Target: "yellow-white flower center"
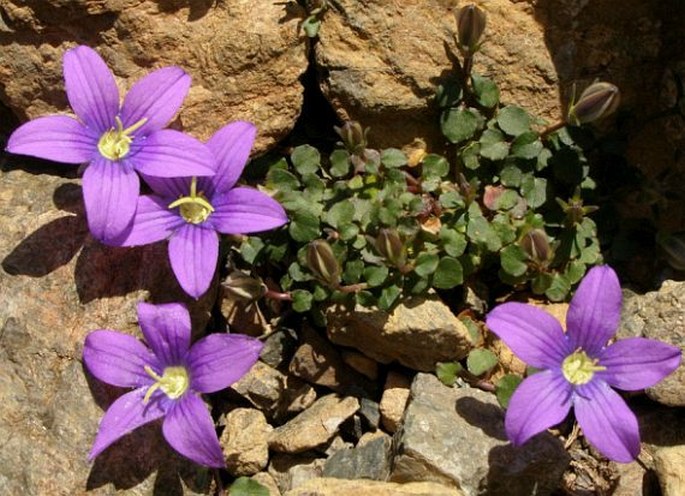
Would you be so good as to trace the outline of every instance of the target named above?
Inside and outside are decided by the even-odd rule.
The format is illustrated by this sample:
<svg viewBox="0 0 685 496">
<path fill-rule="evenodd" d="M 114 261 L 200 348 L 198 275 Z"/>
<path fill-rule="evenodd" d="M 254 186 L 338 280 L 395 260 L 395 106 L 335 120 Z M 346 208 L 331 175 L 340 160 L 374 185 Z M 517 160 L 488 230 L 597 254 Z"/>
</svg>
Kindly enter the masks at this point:
<svg viewBox="0 0 685 496">
<path fill-rule="evenodd" d="M 161 377 L 150 368 L 147 364 L 144 369 L 156 382 L 150 386 L 146 393 L 143 402 L 147 403 L 152 395 L 157 389 L 161 389 L 170 399 L 178 399 L 186 392 L 189 386 L 189 377 L 186 368 L 181 366 L 169 367 L 165 368 Z"/>
<path fill-rule="evenodd" d="M 214 211 L 214 207 L 212 206 L 204 195 L 202 191 L 197 192 L 197 178 L 193 177 L 191 181 L 190 192 L 189 196 L 183 196 L 168 205 L 168 209 L 179 207 L 179 212 L 186 222 L 194 224 L 199 224 L 205 221 L 210 215 Z"/>
<path fill-rule="evenodd" d="M 118 115 L 115 119 L 117 127 L 105 132 L 100 138 L 98 144 L 98 149 L 101 155 L 109 160 L 116 161 L 124 157 L 129 153 L 131 144 L 133 140 L 133 133 L 147 122 L 147 118 L 143 118 L 128 128 L 124 129 L 123 124 Z"/>
<path fill-rule="evenodd" d="M 566 358 L 562 363 L 562 372 L 567 381 L 575 385 L 581 385 L 590 382 L 596 371 L 601 371 L 606 369 L 606 367 L 598 365 L 598 359 L 592 359 L 583 351 L 580 348 Z"/>
</svg>

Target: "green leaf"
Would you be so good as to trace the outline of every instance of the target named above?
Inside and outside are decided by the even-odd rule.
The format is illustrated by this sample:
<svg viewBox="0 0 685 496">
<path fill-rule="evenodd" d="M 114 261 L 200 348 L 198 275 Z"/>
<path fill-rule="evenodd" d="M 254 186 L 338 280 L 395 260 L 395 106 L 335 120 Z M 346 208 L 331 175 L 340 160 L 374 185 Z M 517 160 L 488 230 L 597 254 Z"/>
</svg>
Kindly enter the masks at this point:
<svg viewBox="0 0 685 496">
<path fill-rule="evenodd" d="M 492 227 L 482 215 L 480 216 L 470 216 L 467 227 L 467 236 L 474 242 L 486 246 L 489 251 L 496 252 L 501 248 L 501 241 L 497 235 L 496 231 Z"/>
<path fill-rule="evenodd" d="M 401 293 L 401 289 L 396 285 L 393 285 L 382 289 L 381 294 L 378 300 L 378 304 L 379 308 L 386 311 L 391 309 L 396 302 L 398 298 Z"/>
<path fill-rule="evenodd" d="M 315 38 L 318 34 L 321 25 L 321 21 L 315 16 L 313 15 L 306 18 L 302 23 L 302 28 L 306 35 L 310 38 Z"/>
<path fill-rule="evenodd" d="M 302 175 L 317 172 L 320 167 L 320 154 L 317 149 L 309 145 L 301 145 L 294 149 L 291 155 L 291 160 L 296 170 Z"/>
<path fill-rule="evenodd" d="M 453 257 L 458 257 L 462 255 L 466 249 L 467 243 L 466 236 L 455 229 L 451 229 L 446 226 L 442 226 L 440 233 L 440 238 L 443 243 L 443 250 L 449 255 Z"/>
<path fill-rule="evenodd" d="M 543 149 L 543 145 L 539 138 L 539 135 L 535 132 L 529 131 L 531 132 L 526 132 L 516 137 L 511 146 L 511 152 L 514 157 L 525 159 L 532 159 L 537 158 Z"/>
<path fill-rule="evenodd" d="M 497 122 L 501 130 L 511 136 L 518 136 L 530 130 L 531 120 L 530 116 L 522 108 L 514 106 L 507 106 L 500 110 L 497 116 Z"/>
<path fill-rule="evenodd" d="M 429 154 L 423 159 L 422 174 L 424 178 L 436 177 L 441 178 L 446 176 L 449 172 L 449 162 L 443 157 L 436 154 Z"/>
<path fill-rule="evenodd" d="M 456 208 L 460 208 L 464 206 L 464 201 L 462 197 L 459 192 L 453 190 L 451 191 L 447 191 L 441 194 L 439 198 L 440 203 L 443 208 L 449 209 Z"/>
<path fill-rule="evenodd" d="M 510 399 L 516 389 L 523 380 L 520 376 L 513 374 L 507 374 L 498 381 L 495 386 L 495 394 L 500 405 L 505 409 L 508 407 Z"/>
<path fill-rule="evenodd" d="M 435 272 L 439 262 L 439 257 L 437 254 L 424 252 L 419 254 L 417 258 L 416 257 L 414 272 L 421 277 L 425 277 Z"/>
<path fill-rule="evenodd" d="M 386 280 L 388 276 L 389 271 L 386 266 L 370 266 L 363 270 L 363 275 L 365 280 L 370 287 L 376 287 L 382 285 Z"/>
<path fill-rule="evenodd" d="M 509 245 L 500 252 L 500 261 L 503 270 L 510 275 L 515 277 L 519 277 L 525 274 L 528 269 L 527 256 L 521 247 L 517 245 Z"/>
<path fill-rule="evenodd" d="M 246 241 L 241 244 L 240 251 L 241 255 L 244 260 L 249 264 L 254 264 L 260 253 L 265 245 L 262 239 L 257 237 L 248 237 Z"/>
<path fill-rule="evenodd" d="M 509 144 L 505 141 L 505 137 L 500 131 L 493 129 L 486 129 L 480 139 L 480 155 L 483 157 L 493 161 L 505 159 L 509 152 Z"/>
<path fill-rule="evenodd" d="M 230 487 L 228 492 L 229 496 L 269 496 L 270 492 L 268 488 L 264 486 L 255 480 L 243 476 L 236 479 Z"/>
<path fill-rule="evenodd" d="M 506 189 L 502 193 L 496 200 L 494 206 L 495 210 L 509 210 L 518 204 L 520 200 L 520 197 L 517 192 L 512 190 Z"/>
<path fill-rule="evenodd" d="M 476 74 L 472 74 L 471 78 L 473 90 L 480 105 L 489 108 L 495 107 L 499 102 L 500 94 L 497 85 L 490 79 Z"/>
<path fill-rule="evenodd" d="M 445 385 L 450 387 L 454 385 L 459 374 L 463 369 L 459 362 L 438 362 L 436 365 L 436 375 L 441 382 Z"/>
<path fill-rule="evenodd" d="M 347 224 L 340 226 L 338 230 L 341 240 L 346 241 L 350 240 L 355 239 L 359 232 L 359 227 L 355 224 Z"/>
<path fill-rule="evenodd" d="M 568 294 L 571 288 L 570 282 L 566 276 L 561 274 L 556 273 L 553 277 L 550 285 L 545 292 L 545 296 L 547 296 L 551 301 L 555 302 L 559 302 L 564 300 Z"/>
<path fill-rule="evenodd" d="M 405 154 L 400 150 L 395 148 L 384 149 L 381 153 L 381 163 L 386 167 L 390 168 L 394 168 L 401 167 L 407 164 L 407 158 Z"/>
<path fill-rule="evenodd" d="M 345 268 L 342 276 L 343 280 L 346 284 L 354 284 L 360 281 L 362 273 L 364 269 L 364 262 L 361 260 L 352 260 L 354 261 L 349 261 L 345 264 Z"/>
<path fill-rule="evenodd" d="M 298 289 L 291 292 L 293 310 L 300 313 L 309 311 L 311 307 L 313 296 L 309 291 Z"/>
<path fill-rule="evenodd" d="M 467 316 L 462 316 L 458 318 L 464 325 L 468 330 L 470 342 L 475 346 L 479 345 L 482 341 L 482 337 L 480 329 L 478 325 L 474 320 Z"/>
<path fill-rule="evenodd" d="M 309 201 L 318 202 L 323 199 L 323 195 L 325 188 L 325 184 L 320 177 L 313 173 L 308 173 L 302 176 L 302 182 L 305 189 L 304 193 Z"/>
<path fill-rule="evenodd" d="M 461 150 L 461 159 L 463 163 L 465 168 L 472 170 L 477 170 L 480 166 L 479 154 L 480 152 L 480 144 L 477 142 L 471 142 Z"/>
<path fill-rule="evenodd" d="M 288 269 L 288 273 L 292 280 L 296 282 L 302 282 L 312 280 L 312 275 L 309 273 L 304 271 L 298 262 L 292 262 Z"/>
<path fill-rule="evenodd" d="M 298 178 L 290 172 L 279 167 L 272 167 L 267 174 L 266 180 L 266 184 L 269 189 L 281 191 L 290 191 L 298 189 L 300 185 Z"/>
<path fill-rule="evenodd" d="M 565 274 L 571 284 L 575 284 L 579 282 L 585 274 L 586 270 L 586 265 L 582 262 L 578 260 L 574 260 L 568 264 Z"/>
<path fill-rule="evenodd" d="M 298 211 L 293 216 L 289 225 L 289 231 L 290 235 L 294 240 L 302 243 L 314 240 L 320 235 L 320 231 L 319 218 L 316 216 L 306 211 Z"/>
<path fill-rule="evenodd" d="M 437 102 L 440 108 L 455 107 L 461 101 L 462 95 L 462 88 L 460 83 L 457 79 L 447 80 L 444 84 L 439 85 L 437 89 Z"/>
<path fill-rule="evenodd" d="M 551 285 L 554 278 L 553 274 L 544 272 L 538 274 L 531 282 L 531 288 L 534 293 L 539 295 L 544 294 Z"/>
<path fill-rule="evenodd" d="M 327 213 L 325 218 L 326 222 L 335 228 L 339 228 L 341 226 L 352 222 L 355 212 L 353 203 L 349 201 L 342 201 L 333 205 Z"/>
<path fill-rule="evenodd" d="M 529 207 L 533 209 L 540 207 L 547 201 L 547 179 L 534 177 L 532 175 L 524 178 L 521 185 L 521 191 Z"/>
<path fill-rule="evenodd" d="M 477 114 L 473 111 L 468 109 L 454 108 L 450 108 L 442 113 L 441 118 L 441 128 L 443 133 L 448 140 L 453 143 L 459 143 L 473 137 L 477 130 L 480 128 L 481 120 Z"/>
<path fill-rule="evenodd" d="M 500 181 L 504 186 L 511 187 L 519 187 L 523 178 L 523 174 L 519 167 L 513 165 L 508 165 L 503 168 L 500 173 Z"/>
<path fill-rule="evenodd" d="M 334 177 L 342 177 L 346 176 L 349 172 L 350 168 L 350 155 L 346 150 L 342 149 L 336 149 L 331 153 L 330 158 L 331 166 L 330 170 L 330 174 Z"/>
<path fill-rule="evenodd" d="M 474 375 L 479 376 L 490 370 L 498 364 L 498 360 L 495 354 L 489 350 L 485 349 L 473 349 L 469 354 L 467 358 L 467 369 Z"/>
<path fill-rule="evenodd" d="M 441 258 L 433 276 L 433 287 L 440 289 L 450 289 L 463 283 L 463 269 L 461 264 L 457 259 L 448 256 Z"/>
</svg>

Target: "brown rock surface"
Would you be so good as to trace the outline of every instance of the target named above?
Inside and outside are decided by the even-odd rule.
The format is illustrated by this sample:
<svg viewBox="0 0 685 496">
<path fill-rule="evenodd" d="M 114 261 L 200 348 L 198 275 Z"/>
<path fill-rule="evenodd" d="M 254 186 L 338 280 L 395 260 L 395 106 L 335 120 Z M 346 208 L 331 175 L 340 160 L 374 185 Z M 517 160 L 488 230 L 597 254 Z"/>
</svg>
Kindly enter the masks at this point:
<svg viewBox="0 0 685 496">
<path fill-rule="evenodd" d="M 284 496 L 348 496 L 352 494 L 359 496 L 396 496 L 400 495 L 427 496 L 464 496 L 462 492 L 457 489 L 444 486 L 440 484 L 431 482 L 416 482 L 404 484 L 366 480 L 345 480 L 330 478 L 318 478 L 310 480 L 293 490 L 286 492 Z"/>
<path fill-rule="evenodd" d="M 266 467 L 268 463 L 268 435 L 272 428 L 267 423 L 263 413 L 258 410 L 246 408 L 238 408 L 226 414 L 226 424 L 220 440 L 226 462 L 226 468 L 232 476 L 244 476 L 253 475 Z"/>
<path fill-rule="evenodd" d="M 664 447 L 657 450 L 654 456 L 655 465 L 655 469 L 657 473 L 662 491 L 664 496 L 677 496 L 685 494 L 685 471 L 683 470 L 685 466 L 685 445 Z"/>
<path fill-rule="evenodd" d="M 387 376 L 383 392 L 380 403 L 381 422 L 384 428 L 390 433 L 395 433 L 399 426 L 408 400 L 410 392 L 411 380 L 404 375 L 394 371 L 390 371 Z"/>
<path fill-rule="evenodd" d="M 276 2 L 262 2 L 256 16 L 254 2 L 247 0 L 224 2 L 199 1 L 113 0 L 86 2 L 1 0 L 0 4 L 6 29 L 0 29 L 0 78 L 3 82 L 0 99 L 23 120 L 48 113 L 68 111 L 62 76 L 62 53 L 77 44 L 86 44 L 98 50 L 118 78 L 121 88 L 128 87 L 151 69 L 169 65 L 179 65 L 193 77 L 193 85 L 180 114 L 183 127 L 193 135 L 205 139 L 228 121 L 243 119 L 254 122 L 259 130 L 256 149 L 260 151 L 282 138 L 292 129 L 302 104 L 302 89 L 298 79 L 307 67 L 306 44 L 298 35 L 297 19 L 285 19 L 284 7 Z"/>
</svg>

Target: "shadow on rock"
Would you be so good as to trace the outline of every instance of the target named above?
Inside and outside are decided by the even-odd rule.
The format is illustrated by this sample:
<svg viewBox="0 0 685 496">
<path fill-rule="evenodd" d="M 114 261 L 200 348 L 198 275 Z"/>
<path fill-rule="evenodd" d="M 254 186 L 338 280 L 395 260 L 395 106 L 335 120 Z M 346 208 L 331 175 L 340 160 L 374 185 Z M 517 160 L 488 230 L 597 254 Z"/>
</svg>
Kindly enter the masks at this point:
<svg viewBox="0 0 685 496">
<path fill-rule="evenodd" d="M 189 7 L 188 21 L 196 21 L 207 15 L 210 9 L 218 7 L 219 3 L 219 0 L 158 0 L 158 7 L 161 12 L 176 12 L 185 7 Z"/>
<path fill-rule="evenodd" d="M 457 400 L 455 404 L 456 413 L 471 425 L 480 429 L 488 436 L 501 441 L 506 441 L 507 439 L 504 429 L 504 421 L 502 409 L 495 405 L 485 403 L 473 398 L 465 397 Z"/>
</svg>

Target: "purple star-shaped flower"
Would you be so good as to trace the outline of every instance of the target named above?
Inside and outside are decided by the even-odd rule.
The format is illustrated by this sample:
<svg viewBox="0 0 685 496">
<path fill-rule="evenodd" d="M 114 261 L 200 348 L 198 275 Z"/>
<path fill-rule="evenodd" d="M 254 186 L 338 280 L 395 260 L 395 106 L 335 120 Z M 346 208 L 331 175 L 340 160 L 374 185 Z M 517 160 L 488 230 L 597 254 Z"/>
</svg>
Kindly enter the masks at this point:
<svg viewBox="0 0 685 496">
<path fill-rule="evenodd" d="M 139 322 L 148 347 L 132 336 L 109 330 L 97 330 L 88 334 L 85 341 L 83 359 L 88 370 L 101 381 L 117 386 L 136 388 L 117 399 L 109 408 L 101 421 L 95 442 L 89 455 L 91 460 L 120 438 L 146 423 L 164 417 L 162 428 L 164 437 L 176 451 L 202 465 L 213 467 L 224 467 L 224 460 L 210 413 L 198 393 L 211 393 L 228 387 L 246 374 L 257 360 L 263 344 L 255 338 L 236 334 L 210 334 L 190 347 L 191 323 L 187 309 L 179 303 L 155 305 L 140 303 L 138 307 Z"/>
<path fill-rule="evenodd" d="M 90 163 L 83 174 L 83 191 L 89 229 L 95 238 L 107 242 L 121 235 L 133 218 L 140 187 L 137 171 L 149 176 L 169 177 L 210 175 L 214 173 L 211 156 L 202 143 L 178 131 L 162 129 L 178 111 L 190 87 L 190 76 L 178 67 L 167 67 L 154 71 L 133 85 L 120 107 L 119 93 L 114 77 L 101 57 L 89 47 L 79 46 L 65 52 L 63 61 L 66 93 L 71 106 L 78 119 L 64 115 L 41 117 L 23 124 L 10 137 L 6 150 L 12 153 L 28 155 L 65 163 Z"/>
<path fill-rule="evenodd" d="M 245 234 L 268 230 L 282 225 L 287 222 L 287 216 L 282 206 L 268 195 L 253 188 L 235 186 L 248 159 L 256 133 L 256 128 L 248 122 L 237 121 L 223 127 L 212 136 L 206 145 L 217 161 L 216 175 L 206 178 L 179 178 L 175 179 L 145 178 L 155 194 L 142 196 L 138 200 L 137 210 L 130 229 L 117 243 L 122 246 L 143 245 L 169 238 L 168 252 L 172 269 L 183 290 L 194 298 L 199 298 L 209 287 L 217 266 L 219 246 L 219 233 L 230 234 Z"/>
<path fill-rule="evenodd" d="M 505 420 L 505 429 L 512 444 L 521 445 L 536 434 L 562 421 L 573 406 L 578 422 L 589 442 L 608 458 L 620 462 L 631 462 L 640 452 L 640 441 L 637 419 L 620 396 L 610 388 L 634 391 L 652 386 L 678 368 L 681 358 L 680 349 L 658 341 L 641 338 L 629 338 L 606 346 L 619 325 L 622 299 L 621 289 L 615 272 L 609 266 L 599 266 L 590 270 L 581 283 L 570 304 L 566 320 L 567 328 L 566 334 L 557 320 L 549 314 L 530 305 L 512 302 L 500 305 L 487 314 L 487 326 L 510 347 L 517 356 L 530 365 L 542 370 L 525 379 L 511 397 Z"/>
</svg>

